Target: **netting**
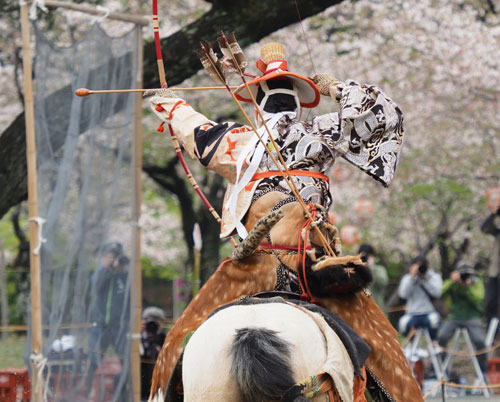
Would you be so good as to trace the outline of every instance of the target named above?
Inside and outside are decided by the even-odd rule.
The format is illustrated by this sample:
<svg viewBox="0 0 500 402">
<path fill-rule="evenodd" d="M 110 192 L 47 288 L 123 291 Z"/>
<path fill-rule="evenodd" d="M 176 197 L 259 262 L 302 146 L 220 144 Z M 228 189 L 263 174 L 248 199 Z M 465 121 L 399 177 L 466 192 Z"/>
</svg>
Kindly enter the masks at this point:
<svg viewBox="0 0 500 402">
<path fill-rule="evenodd" d="M 92 95 L 83 99 L 74 95 L 76 89 L 82 87 L 94 89 L 125 89 L 134 87 L 138 68 L 138 27 L 118 38 L 110 37 L 95 23 L 85 37 L 70 47 L 57 47 L 36 28 L 35 87 L 35 110 L 37 149 L 39 215 L 46 220 L 41 234 L 45 240 L 41 248 L 41 270 L 43 354 L 47 361 L 44 371 L 44 390 L 48 400 L 131 401 L 130 356 L 130 343 L 133 322 L 129 301 L 135 297 L 133 266 L 136 251 L 133 247 L 132 201 L 134 192 L 131 164 L 131 141 L 133 129 L 135 94 Z M 28 338 L 27 348 L 29 353 L 31 342 Z"/>
</svg>

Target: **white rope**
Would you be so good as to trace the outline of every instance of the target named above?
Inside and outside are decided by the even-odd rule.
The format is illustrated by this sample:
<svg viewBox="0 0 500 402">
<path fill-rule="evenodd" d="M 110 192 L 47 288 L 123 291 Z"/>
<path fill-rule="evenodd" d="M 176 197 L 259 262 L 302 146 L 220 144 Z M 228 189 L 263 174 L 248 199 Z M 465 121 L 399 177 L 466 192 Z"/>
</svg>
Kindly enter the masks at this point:
<svg viewBox="0 0 500 402">
<path fill-rule="evenodd" d="M 143 227 L 145 219 L 144 216 L 141 215 L 137 221 L 132 221 L 130 224 L 133 226 L 131 227 L 141 228 Z"/>
<path fill-rule="evenodd" d="M 141 333 L 134 333 L 130 334 L 127 334 L 128 341 L 129 340 L 141 340 Z"/>
<path fill-rule="evenodd" d="M 101 22 L 107 18 L 111 12 L 109 8 L 99 5 L 97 5 L 96 8 L 99 11 L 101 11 L 105 14 L 96 17 L 92 20 L 92 24 Z"/>
<path fill-rule="evenodd" d="M 34 395 L 32 395 L 32 399 L 36 394 L 37 396 L 41 390 L 42 392 L 42 401 L 47 401 L 47 397 L 48 383 L 50 375 L 47 375 L 44 382 L 43 374 L 45 369 L 47 365 L 47 358 L 43 356 L 43 354 L 36 352 L 32 352 L 30 356 L 30 360 L 32 363 L 33 371 L 32 376 L 35 380 L 35 387 L 33 390 Z"/>
<path fill-rule="evenodd" d="M 33 0 L 30 7 L 29 12 L 29 16 L 30 20 L 36 20 L 37 18 L 37 9 L 39 8 L 42 12 L 47 13 L 48 13 L 48 9 L 45 5 L 45 1 L 43 0 Z"/>
<path fill-rule="evenodd" d="M 48 240 L 44 238 L 43 239 L 42 232 L 43 225 L 46 221 L 47 220 L 41 217 L 33 217 L 35 218 L 30 218 L 29 221 L 33 221 L 37 223 L 38 227 L 38 239 L 39 241 L 37 245 L 33 250 L 34 255 L 38 255 L 40 251 L 42 244 L 46 242 Z"/>
</svg>

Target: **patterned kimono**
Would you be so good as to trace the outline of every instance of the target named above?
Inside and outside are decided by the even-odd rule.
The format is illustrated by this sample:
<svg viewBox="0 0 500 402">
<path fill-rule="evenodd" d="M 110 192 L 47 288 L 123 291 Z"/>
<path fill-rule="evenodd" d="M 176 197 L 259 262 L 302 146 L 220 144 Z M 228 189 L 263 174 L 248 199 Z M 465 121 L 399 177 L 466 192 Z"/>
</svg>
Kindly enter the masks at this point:
<svg viewBox="0 0 500 402">
<path fill-rule="evenodd" d="M 403 142 L 403 116 L 398 106 L 376 87 L 361 85 L 354 81 L 348 81 L 340 86 L 338 96 L 340 111 L 316 117 L 309 123 L 299 121 L 293 114 L 285 113 L 270 130 L 289 169 L 324 173 L 332 166 L 337 156 L 342 157 L 386 186 L 391 183 L 399 158 Z M 253 201 L 269 191 L 291 192 L 282 176 L 278 174 L 274 177 L 251 180 L 237 193 L 236 214 L 230 214 L 226 202 L 233 191 L 237 178 L 243 176 L 252 159 L 252 152 L 246 154 L 238 175 L 237 161 L 241 154 L 256 135 L 249 126 L 232 122 L 216 123 L 197 112 L 185 102 L 175 98 L 152 97 L 151 101 L 154 111 L 161 119 L 170 121 L 174 131 L 191 157 L 197 159 L 205 166 L 226 178 L 229 183 L 222 214 L 221 238 L 233 234 L 237 220 L 241 221 Z M 331 199 L 327 181 L 316 177 L 294 176 L 293 180 L 304 200 L 330 207 Z M 278 170 L 266 152 L 260 159 L 256 173 Z M 278 155 L 273 151 L 276 161 Z"/>
</svg>

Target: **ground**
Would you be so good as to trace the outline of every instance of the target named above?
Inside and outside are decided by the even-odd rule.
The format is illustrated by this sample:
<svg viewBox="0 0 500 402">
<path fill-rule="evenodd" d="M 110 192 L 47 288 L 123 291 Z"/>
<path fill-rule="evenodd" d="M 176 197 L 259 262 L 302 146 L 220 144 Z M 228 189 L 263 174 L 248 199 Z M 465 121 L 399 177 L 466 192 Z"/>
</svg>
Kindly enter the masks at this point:
<svg viewBox="0 0 500 402">
<path fill-rule="evenodd" d="M 2 357 L 0 360 L 0 369 L 13 368 L 22 368 L 26 366 L 22 357 L 24 350 L 26 340 L 26 336 L 19 336 L 6 333 L 8 334 L 2 334 L 2 337 L 0 337 L 0 356 Z"/>
</svg>

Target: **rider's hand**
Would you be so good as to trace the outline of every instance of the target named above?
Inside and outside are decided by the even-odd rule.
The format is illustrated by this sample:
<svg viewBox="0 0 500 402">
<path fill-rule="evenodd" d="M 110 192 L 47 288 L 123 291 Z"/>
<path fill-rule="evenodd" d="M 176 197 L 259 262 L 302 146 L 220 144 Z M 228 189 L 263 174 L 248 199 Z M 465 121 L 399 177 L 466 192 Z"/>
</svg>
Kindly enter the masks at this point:
<svg viewBox="0 0 500 402">
<path fill-rule="evenodd" d="M 166 98 L 175 98 L 179 97 L 175 95 L 173 91 L 167 88 L 158 88 L 156 89 L 149 89 L 144 92 L 143 95 L 144 98 L 151 96 L 158 96 Z"/>
<path fill-rule="evenodd" d="M 457 271 L 453 271 L 450 276 L 451 281 L 455 283 L 459 282 L 461 278 L 460 277 L 460 273 Z"/>
<path fill-rule="evenodd" d="M 185 101 L 180 98 L 171 90 L 167 88 L 159 88 L 155 89 L 148 89 L 143 93 L 143 97 L 148 97 L 153 96 L 150 100 L 150 107 L 161 119 L 170 124 L 170 120 L 172 117 L 172 113 L 175 109 L 181 105 L 187 105 Z M 163 133 L 163 124 L 157 130 Z"/>
<path fill-rule="evenodd" d="M 417 274 L 419 269 L 419 265 L 416 263 L 412 265 L 409 270 L 409 273 L 411 277 L 416 277 Z"/>
<path fill-rule="evenodd" d="M 316 84 L 322 95 L 331 96 L 335 98 L 337 97 L 338 84 L 340 83 L 333 75 L 329 74 L 318 74 L 311 79 Z"/>
</svg>

